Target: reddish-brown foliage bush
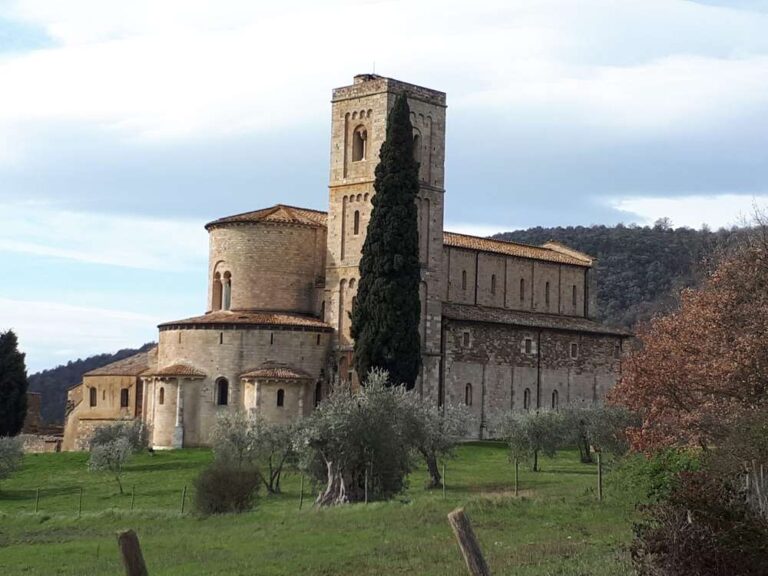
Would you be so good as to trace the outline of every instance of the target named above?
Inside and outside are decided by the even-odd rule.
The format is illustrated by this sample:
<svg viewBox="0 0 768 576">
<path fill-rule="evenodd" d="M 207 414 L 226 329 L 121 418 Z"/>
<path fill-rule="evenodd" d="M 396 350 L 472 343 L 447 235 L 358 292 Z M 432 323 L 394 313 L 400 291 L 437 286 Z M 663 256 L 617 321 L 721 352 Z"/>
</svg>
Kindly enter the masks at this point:
<svg viewBox="0 0 768 576">
<path fill-rule="evenodd" d="M 631 556 L 640 576 L 755 576 L 768 574 L 768 523 L 747 506 L 743 495 L 728 482 L 703 471 L 681 473 L 668 498 L 661 503 L 643 507 L 644 520 L 635 526 L 635 539 L 631 547 Z"/>
<path fill-rule="evenodd" d="M 642 424 L 629 432 L 634 449 L 649 451 L 662 447 L 680 445 L 710 445 L 743 412 L 766 404 L 768 385 L 768 244 L 768 233 L 761 226 L 749 240 L 725 257 L 699 289 L 683 291 L 678 311 L 655 319 L 637 332 L 642 347 L 624 362 L 622 379 L 609 395 L 608 399 L 642 415 Z"/>
</svg>

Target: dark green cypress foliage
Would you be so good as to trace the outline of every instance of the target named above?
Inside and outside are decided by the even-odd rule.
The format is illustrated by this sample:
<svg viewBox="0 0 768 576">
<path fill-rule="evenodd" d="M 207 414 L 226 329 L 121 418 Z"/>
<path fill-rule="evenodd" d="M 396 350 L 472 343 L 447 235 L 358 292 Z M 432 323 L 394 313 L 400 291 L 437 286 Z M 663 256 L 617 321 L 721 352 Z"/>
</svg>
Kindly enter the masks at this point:
<svg viewBox="0 0 768 576">
<path fill-rule="evenodd" d="M 17 337 L 13 331 L 9 330 L 0 334 L 0 436 L 14 436 L 21 431 L 27 411 L 27 400 L 26 395 L 28 383 L 24 358 L 24 354 L 19 352 Z"/>
<path fill-rule="evenodd" d="M 380 161 L 375 171 L 373 207 L 360 262 L 360 276 L 356 302 L 352 314 L 351 334 L 355 341 L 355 362 L 357 373 L 364 379 L 372 368 L 387 369 L 392 383 L 412 388 L 419 372 L 421 358 L 419 332 L 420 310 L 419 292 L 420 274 L 417 206 L 415 200 L 419 190 L 418 167 L 413 151 L 413 132 L 407 98 L 400 94 L 388 116 L 386 140 L 380 149 Z"/>
</svg>

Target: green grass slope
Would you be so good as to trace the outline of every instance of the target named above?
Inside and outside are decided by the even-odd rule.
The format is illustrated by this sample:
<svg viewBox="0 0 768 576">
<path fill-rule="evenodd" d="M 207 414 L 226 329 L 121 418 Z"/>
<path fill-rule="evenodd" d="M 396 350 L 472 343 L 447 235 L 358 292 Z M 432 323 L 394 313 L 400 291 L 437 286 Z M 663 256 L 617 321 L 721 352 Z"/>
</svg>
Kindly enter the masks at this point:
<svg viewBox="0 0 768 576">
<path fill-rule="evenodd" d="M 394 574 L 447 576 L 467 574 L 445 515 L 458 506 L 466 506 L 494 575 L 609 575 L 630 573 L 622 547 L 629 539 L 633 507 L 622 494 L 609 491 L 603 504 L 595 501 L 596 467 L 580 464 L 574 452 L 543 460 L 543 472 L 533 473 L 521 468 L 521 497 L 513 497 L 513 468 L 502 445 L 473 444 L 460 447 L 457 458 L 448 462 L 446 498 L 441 491 L 424 491 L 425 471 L 415 471 L 410 480 L 410 489 L 396 501 L 318 510 L 312 507 L 311 486 L 305 485 L 304 509 L 298 510 L 300 478 L 293 474 L 284 479 L 282 496 L 263 497 L 251 513 L 202 518 L 192 512 L 192 479 L 212 457 L 207 450 L 188 450 L 136 456 L 125 473 L 126 494 L 120 496 L 113 478 L 86 471 L 87 454 L 74 453 L 27 455 L 22 471 L 0 485 L 0 574 L 49 575 L 122 574 L 115 536 L 118 530 L 132 528 L 138 532 L 150 573 L 173 575 L 219 574 L 236 575 L 359 575 Z M 184 485 L 189 489 L 185 514 L 179 512 Z M 79 494 L 83 488 L 83 513 L 78 519 Z M 40 489 L 39 512 L 35 513 L 36 490 Z M 136 489 L 133 511 L 131 490 Z"/>
</svg>

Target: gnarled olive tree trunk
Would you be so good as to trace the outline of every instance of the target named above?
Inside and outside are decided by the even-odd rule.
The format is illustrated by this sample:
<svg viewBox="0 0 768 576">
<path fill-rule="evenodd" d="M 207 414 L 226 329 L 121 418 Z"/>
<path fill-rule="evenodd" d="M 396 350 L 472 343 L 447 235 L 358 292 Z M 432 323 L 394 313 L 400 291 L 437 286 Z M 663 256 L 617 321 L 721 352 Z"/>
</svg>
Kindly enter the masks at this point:
<svg viewBox="0 0 768 576">
<path fill-rule="evenodd" d="M 427 465 L 428 471 L 430 477 L 427 483 L 427 489 L 434 489 L 442 487 L 442 477 L 440 473 L 436 453 L 421 449 L 421 453 L 425 460 Z"/>
</svg>

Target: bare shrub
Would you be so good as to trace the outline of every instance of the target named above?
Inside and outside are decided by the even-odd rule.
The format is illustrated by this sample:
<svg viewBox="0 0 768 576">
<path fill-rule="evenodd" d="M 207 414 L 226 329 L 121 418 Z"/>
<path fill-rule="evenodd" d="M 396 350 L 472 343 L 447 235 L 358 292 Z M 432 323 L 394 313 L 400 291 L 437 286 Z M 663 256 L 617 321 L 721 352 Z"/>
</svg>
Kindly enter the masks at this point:
<svg viewBox="0 0 768 576">
<path fill-rule="evenodd" d="M 196 509 L 203 514 L 240 513 L 251 509 L 256 499 L 261 479 L 259 472 L 253 467 L 236 467 L 214 463 L 202 471 L 195 481 L 196 494 L 195 501 Z"/>
</svg>

